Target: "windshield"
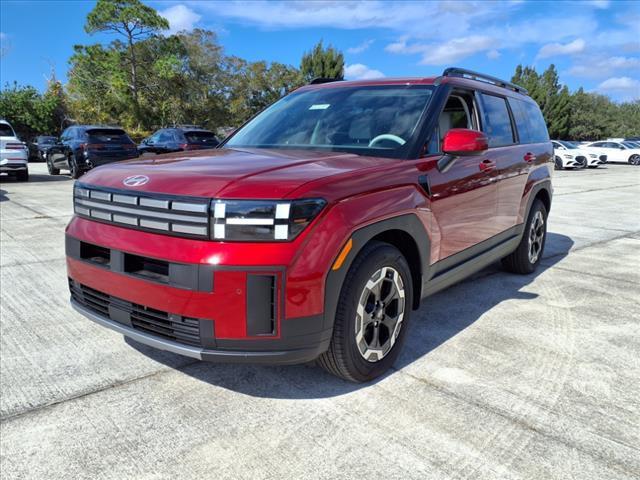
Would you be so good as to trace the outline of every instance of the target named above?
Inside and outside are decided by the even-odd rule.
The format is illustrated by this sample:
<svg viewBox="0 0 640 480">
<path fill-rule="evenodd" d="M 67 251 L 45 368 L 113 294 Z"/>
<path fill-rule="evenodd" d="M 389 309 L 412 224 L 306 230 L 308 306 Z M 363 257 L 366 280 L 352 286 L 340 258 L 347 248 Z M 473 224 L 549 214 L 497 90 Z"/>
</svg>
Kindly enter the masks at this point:
<svg viewBox="0 0 640 480">
<path fill-rule="evenodd" d="M 566 141 L 560 141 L 558 142 L 564 146 L 568 149 L 577 149 L 578 147 L 571 143 Z"/>
<path fill-rule="evenodd" d="M 124 130 L 118 129 L 91 129 L 86 131 L 88 135 L 90 143 L 102 143 L 125 144 L 129 144 L 133 143 Z"/>
<path fill-rule="evenodd" d="M 226 147 L 279 148 L 312 149 L 349 152 L 364 155 L 400 158 L 415 132 L 418 122 L 430 99 L 434 87 L 428 86 L 391 85 L 387 86 L 341 87 L 323 88 L 295 93 L 285 97 L 260 114 L 241 129 L 226 143 Z"/>
<path fill-rule="evenodd" d="M 54 144 L 56 141 L 56 137 L 48 136 L 42 136 L 37 138 L 37 143 L 40 144 Z"/>
<path fill-rule="evenodd" d="M 216 145 L 219 143 L 215 136 L 212 132 L 206 131 L 187 131 L 183 133 L 189 143 L 195 143 Z"/>
</svg>

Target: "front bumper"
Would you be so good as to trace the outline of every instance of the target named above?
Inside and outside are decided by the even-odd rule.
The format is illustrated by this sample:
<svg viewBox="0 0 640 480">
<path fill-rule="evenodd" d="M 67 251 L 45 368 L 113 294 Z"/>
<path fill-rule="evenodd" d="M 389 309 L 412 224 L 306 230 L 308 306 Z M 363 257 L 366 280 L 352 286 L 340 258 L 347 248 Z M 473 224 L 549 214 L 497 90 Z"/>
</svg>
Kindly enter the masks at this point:
<svg viewBox="0 0 640 480">
<path fill-rule="evenodd" d="M 312 347 L 283 350 L 252 350 L 249 345 L 247 350 L 215 349 L 186 345 L 144 332 L 138 331 L 102 315 L 96 313 L 84 307 L 72 299 L 71 304 L 74 309 L 90 320 L 124 335 L 140 343 L 156 348 L 200 360 L 229 363 L 291 364 L 297 364 L 312 361 L 328 348 L 329 340 L 318 336 L 316 345 Z"/>
<path fill-rule="evenodd" d="M 148 345 L 203 360 L 284 364 L 303 363 L 317 358 L 329 345 L 332 329 L 325 324 L 322 309 L 311 309 L 308 276 L 301 285 L 290 277 L 290 260 L 281 245 L 276 255 L 272 244 L 257 245 L 253 248 L 234 251 L 233 244 L 226 244 L 222 251 L 217 243 L 163 236 L 107 225 L 75 217 L 69 226 L 66 239 L 67 268 L 73 307 L 89 319 Z M 270 265 L 256 265 L 257 258 L 270 260 Z"/>
<path fill-rule="evenodd" d="M 28 163 L 25 155 L 20 152 L 16 153 L 7 153 L 3 151 L 1 155 L 0 166 L 0 173 L 9 173 L 14 172 L 23 171 L 28 169 Z"/>
</svg>

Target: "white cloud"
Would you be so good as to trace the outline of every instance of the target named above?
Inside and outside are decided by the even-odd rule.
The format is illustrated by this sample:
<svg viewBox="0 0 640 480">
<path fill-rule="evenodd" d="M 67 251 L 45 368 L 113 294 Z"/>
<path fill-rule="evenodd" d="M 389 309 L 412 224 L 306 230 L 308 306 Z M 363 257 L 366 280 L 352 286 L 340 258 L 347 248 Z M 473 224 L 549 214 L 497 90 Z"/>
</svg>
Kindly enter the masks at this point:
<svg viewBox="0 0 640 480">
<path fill-rule="evenodd" d="M 563 55 L 574 55 L 584 51 L 586 43 L 581 37 L 567 44 L 553 43 L 545 44 L 539 51 L 536 58 L 540 59 Z"/>
<path fill-rule="evenodd" d="M 357 54 L 361 53 L 365 51 L 372 45 L 374 41 L 373 39 L 369 39 L 354 47 L 348 48 L 346 49 L 347 53 L 352 54 Z"/>
<path fill-rule="evenodd" d="M 501 55 L 499 51 L 495 49 L 494 49 L 487 52 L 487 58 L 491 59 L 492 60 L 499 58 Z"/>
<path fill-rule="evenodd" d="M 184 30 L 188 31 L 192 30 L 197 23 L 202 17 L 185 5 L 179 4 L 180 5 L 175 5 L 159 12 L 160 15 L 167 19 L 170 25 L 169 33 L 176 33 Z"/>
<path fill-rule="evenodd" d="M 615 74 L 619 74 L 630 70 L 636 70 L 640 69 L 640 58 L 615 56 L 611 57 L 589 55 L 579 59 L 582 61 L 568 70 L 569 74 L 575 77 L 604 78 Z"/>
<path fill-rule="evenodd" d="M 631 77 L 612 77 L 600 83 L 595 90 L 600 93 L 614 95 L 618 100 L 625 101 L 640 100 L 640 80 L 629 78 Z"/>
<path fill-rule="evenodd" d="M 598 85 L 597 90 L 602 91 L 635 92 L 636 96 L 640 96 L 640 81 L 629 77 L 612 77 L 602 82 Z"/>
<path fill-rule="evenodd" d="M 588 3 L 592 6 L 598 9 L 607 9 L 610 5 L 610 0 L 590 0 Z"/>
<path fill-rule="evenodd" d="M 351 80 L 365 80 L 372 79 L 381 78 L 385 76 L 381 71 L 369 68 L 368 66 L 363 64 L 357 63 L 358 64 L 345 65 L 345 78 Z"/>
<path fill-rule="evenodd" d="M 496 45 L 492 38 L 485 36 L 475 35 L 470 37 L 456 38 L 439 45 L 430 47 L 426 46 L 420 63 L 426 65 L 440 65 L 449 64 L 456 62 L 476 53 L 491 49 Z"/>
</svg>

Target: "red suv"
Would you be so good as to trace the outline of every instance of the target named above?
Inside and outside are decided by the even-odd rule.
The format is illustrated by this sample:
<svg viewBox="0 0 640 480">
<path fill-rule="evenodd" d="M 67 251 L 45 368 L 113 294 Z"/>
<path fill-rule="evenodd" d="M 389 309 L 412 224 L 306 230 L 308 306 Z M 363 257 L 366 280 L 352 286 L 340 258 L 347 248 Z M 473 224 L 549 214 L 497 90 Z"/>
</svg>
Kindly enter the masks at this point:
<svg viewBox="0 0 640 480">
<path fill-rule="evenodd" d="M 277 363 L 299 363 L 314 360 L 330 372 L 353 381 L 367 381 L 385 372 L 398 356 L 412 315 L 421 300 L 499 259 L 509 272 L 532 273 L 541 261 L 552 194 L 553 151 L 540 109 L 523 88 L 498 79 L 453 67 L 437 77 L 344 82 L 315 81 L 285 97 L 242 126 L 216 150 L 184 152 L 112 164 L 90 171 L 74 187 L 74 216 L 66 230 L 67 265 L 72 306 L 88 318 L 142 343 L 202 360 Z"/>
</svg>

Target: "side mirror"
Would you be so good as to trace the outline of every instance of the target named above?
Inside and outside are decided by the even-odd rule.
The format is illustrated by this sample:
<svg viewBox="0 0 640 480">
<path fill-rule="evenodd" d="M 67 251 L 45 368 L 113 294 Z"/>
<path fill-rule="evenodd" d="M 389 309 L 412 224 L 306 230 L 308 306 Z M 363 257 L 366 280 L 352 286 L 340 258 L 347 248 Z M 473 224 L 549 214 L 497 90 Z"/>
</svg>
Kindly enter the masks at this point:
<svg viewBox="0 0 640 480">
<path fill-rule="evenodd" d="M 468 156 L 481 154 L 488 149 L 488 139 L 484 133 L 476 130 L 458 128 L 449 130 L 445 135 L 442 144 L 443 157 L 439 160 L 437 164 L 439 171 L 446 172 L 453 164 L 457 156 Z"/>
<path fill-rule="evenodd" d="M 443 140 L 442 152 L 446 154 L 457 156 L 474 155 L 481 154 L 488 149 L 488 140 L 485 134 L 479 131 L 467 129 L 452 129 L 448 131 Z"/>
</svg>

